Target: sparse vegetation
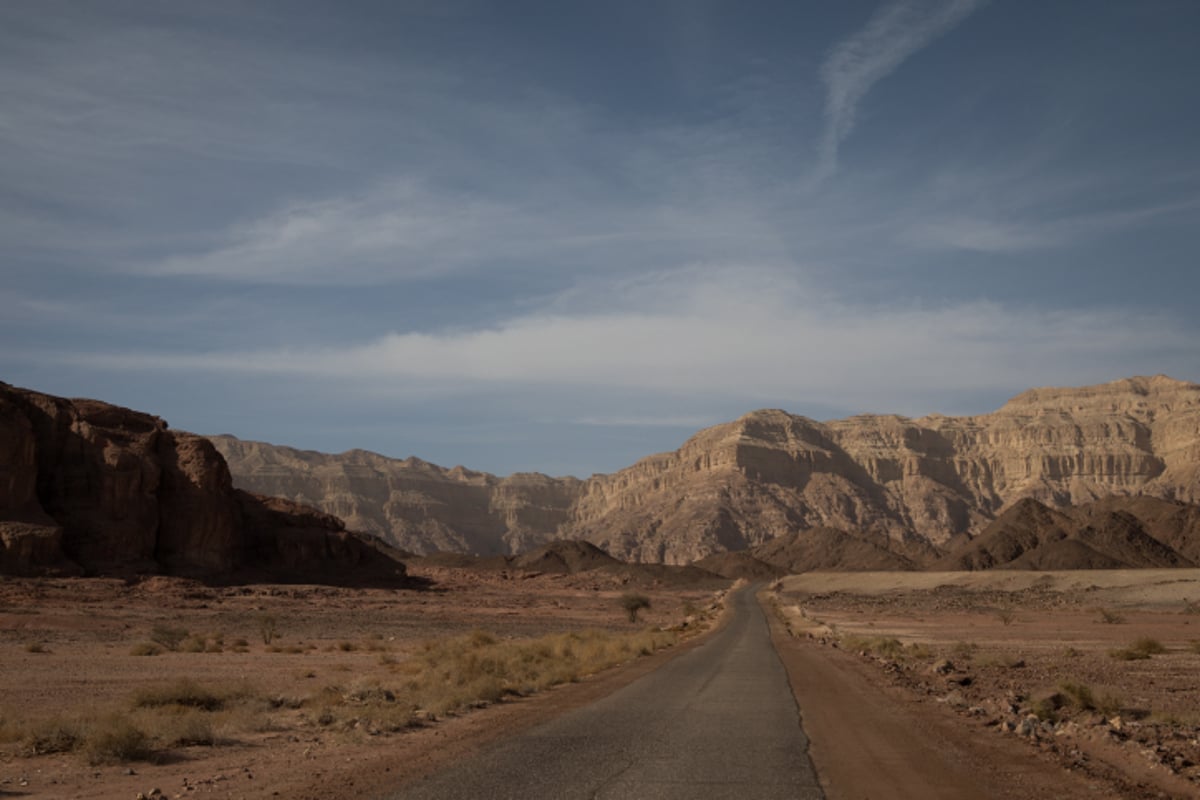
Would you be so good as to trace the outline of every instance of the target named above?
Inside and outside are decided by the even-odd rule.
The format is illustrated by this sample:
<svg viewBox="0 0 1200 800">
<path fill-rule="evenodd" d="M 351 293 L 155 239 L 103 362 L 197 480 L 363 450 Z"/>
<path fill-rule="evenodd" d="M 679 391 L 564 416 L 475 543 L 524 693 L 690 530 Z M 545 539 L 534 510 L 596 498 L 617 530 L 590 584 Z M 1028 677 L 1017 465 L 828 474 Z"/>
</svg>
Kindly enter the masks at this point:
<svg viewBox="0 0 1200 800">
<path fill-rule="evenodd" d="M 1121 710 L 1122 701 L 1118 696 L 1108 693 L 1097 695 L 1088 684 L 1071 681 L 1065 681 L 1058 685 L 1060 689 L 1069 699 L 1072 706 L 1081 711 L 1096 711 L 1106 716 L 1115 715 Z"/>
<path fill-rule="evenodd" d="M 136 708 L 152 708 L 172 706 L 210 711 L 216 711 L 225 707 L 228 702 L 250 696 L 252 692 L 245 686 L 228 687 L 220 690 L 216 690 L 204 687 L 189 678 L 184 678 L 165 685 L 145 687 L 134 694 L 133 703 Z"/>
<path fill-rule="evenodd" d="M 95 764 L 107 764 L 148 759 L 152 753 L 148 734 L 127 719 L 117 714 L 97 721 L 90 726 L 83 747 L 90 763 Z"/>
<path fill-rule="evenodd" d="M 83 752 L 91 764 L 104 764 L 146 759 L 151 755 L 148 734 L 126 718 L 116 714 L 92 719 L 54 717 L 33 722 L 15 734 L 29 755 L 42 755 L 62 753 Z"/>
<path fill-rule="evenodd" d="M 269 614 L 264 614 L 259 617 L 259 633 L 262 640 L 265 645 L 270 645 L 279 635 L 277 618 L 273 615 Z"/>
<path fill-rule="evenodd" d="M 1127 648 L 1116 649 L 1110 651 L 1110 656 L 1119 660 L 1142 660 L 1149 659 L 1152 655 L 1166 653 L 1166 648 L 1157 640 L 1146 636 L 1137 640 Z"/>
<path fill-rule="evenodd" d="M 182 643 L 189 635 L 189 631 L 185 628 L 166 625 L 156 625 L 151 631 L 149 638 L 151 642 L 158 645 L 165 650 L 172 651 L 178 651 Z"/>
<path fill-rule="evenodd" d="M 636 623 L 640 610 L 651 608 L 651 600 L 646 596 L 639 593 L 627 592 L 620 597 L 620 604 L 628 616 L 630 623 Z"/>
<path fill-rule="evenodd" d="M 953 656 L 962 660 L 968 660 L 974 657 L 979 648 L 975 642 L 958 641 L 951 646 L 950 651 Z"/>
<path fill-rule="evenodd" d="M 864 652 L 891 659 L 902 658 L 905 654 L 905 647 L 898 639 L 889 637 L 846 637 L 842 643 L 845 648 L 858 652 Z"/>
</svg>

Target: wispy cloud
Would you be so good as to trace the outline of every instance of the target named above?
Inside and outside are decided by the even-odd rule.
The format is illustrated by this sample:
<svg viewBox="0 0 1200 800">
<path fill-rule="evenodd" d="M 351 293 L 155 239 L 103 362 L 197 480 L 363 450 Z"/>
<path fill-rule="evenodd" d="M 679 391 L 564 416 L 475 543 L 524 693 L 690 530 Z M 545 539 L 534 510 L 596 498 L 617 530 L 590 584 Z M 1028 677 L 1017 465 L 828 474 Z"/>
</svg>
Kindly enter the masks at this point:
<svg viewBox="0 0 1200 800">
<path fill-rule="evenodd" d="M 818 164 L 814 180 L 818 182 L 830 176 L 837 170 L 840 145 L 850 134 L 855 124 L 858 105 L 873 86 L 898 68 L 905 60 L 957 25 L 978 8 L 985 4 L 986 0 L 901 0 L 884 5 L 874 13 L 863 28 L 834 46 L 822 65 L 821 76 L 826 89 L 825 126 L 819 147 Z"/>
<path fill-rule="evenodd" d="M 1043 311 L 986 303 L 949 304 L 936 307 L 868 308 L 814 295 L 793 277 L 769 269 L 706 268 L 691 275 L 690 283 L 665 285 L 634 303 L 576 314 L 534 312 L 488 328 L 441 333 L 392 334 L 345 347 L 228 351 L 199 355 L 157 352 L 94 354 L 76 359 L 93 367 L 118 370 L 202 370 L 239 375 L 289 375 L 381 391 L 468 394 L 492 387 L 534 386 L 583 391 L 634 390 L 652 395 L 695 391 L 751 408 L 769 397 L 878 410 L 921 409 L 915 400 L 930 393 L 1008 390 L 1043 383 L 1085 383 L 1149 369 L 1191 375 L 1200 369 L 1187 327 L 1169 316 L 1111 310 Z M 50 359 L 70 363 L 74 357 L 60 353 Z M 662 416 L 647 400 L 648 417 Z"/>
</svg>

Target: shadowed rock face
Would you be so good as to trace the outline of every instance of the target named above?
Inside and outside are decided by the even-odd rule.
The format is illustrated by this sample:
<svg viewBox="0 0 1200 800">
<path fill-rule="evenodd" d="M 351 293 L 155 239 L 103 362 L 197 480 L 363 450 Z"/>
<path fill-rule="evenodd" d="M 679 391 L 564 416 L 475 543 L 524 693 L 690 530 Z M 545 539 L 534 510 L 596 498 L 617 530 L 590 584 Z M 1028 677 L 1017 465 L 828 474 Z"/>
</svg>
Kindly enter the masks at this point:
<svg viewBox="0 0 1200 800">
<path fill-rule="evenodd" d="M 91 400 L 67 400 L 0 384 L 0 571 L 12 574 L 129 574 L 162 571 L 199 577 L 229 577 L 238 570 L 286 567 L 298 573 L 325 563 L 355 564 L 389 560 L 369 543 L 360 543 L 335 518 L 282 501 L 255 497 L 234 488 L 226 463 L 208 440 L 192 434 L 172 431 L 157 417 Z"/>
<path fill-rule="evenodd" d="M 934 564 L 935 568 L 976 570 L 996 567 L 1035 570 L 1193 567 L 1199 564 L 1195 557 L 1200 544 L 1200 506 L 1148 497 L 1125 498 L 1111 497 L 1102 500 L 1055 511 L 1033 499 L 1023 499 L 1005 511 L 976 538 Z"/>
<path fill-rule="evenodd" d="M 921 563 L 979 533 L 1020 498 L 1033 498 L 1053 509 L 1082 504 L 1112 495 L 1140 495 L 1200 503 L 1200 385 L 1157 376 L 1073 389 L 1036 389 L 1021 394 L 994 413 L 971 417 L 867 415 L 823 423 L 777 410 L 765 410 L 698 432 L 677 451 L 651 456 L 619 472 L 582 481 L 524 474 L 503 479 L 458 468 L 448 470 L 414 459 L 399 461 L 360 451 L 333 456 L 214 436 L 240 487 L 317 506 L 414 553 L 444 550 L 507 555 L 559 538 L 587 539 L 620 559 L 681 565 L 717 552 L 745 550 L 800 531 L 829 527 L 855 532 L 854 539 L 837 542 L 876 560 Z"/>
</svg>

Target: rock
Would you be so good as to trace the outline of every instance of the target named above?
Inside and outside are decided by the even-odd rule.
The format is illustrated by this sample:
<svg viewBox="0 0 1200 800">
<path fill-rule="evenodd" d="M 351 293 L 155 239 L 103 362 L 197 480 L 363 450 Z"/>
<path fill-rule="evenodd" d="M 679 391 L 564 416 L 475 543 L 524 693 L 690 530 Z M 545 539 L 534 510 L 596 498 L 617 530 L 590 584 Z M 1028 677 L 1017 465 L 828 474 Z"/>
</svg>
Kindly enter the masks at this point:
<svg viewBox="0 0 1200 800">
<path fill-rule="evenodd" d="M 158 417 L 92 400 L 70 400 L 0 385 L 0 574 L 105 574 L 131 576 L 159 572 L 208 579 L 229 580 L 246 571 L 273 572 L 283 579 L 298 579 L 325 572 L 342 580 L 403 576 L 405 566 L 385 543 L 345 530 L 339 519 L 283 500 L 258 498 L 235 489 L 225 462 L 210 442 L 192 434 L 173 431 Z"/>
<path fill-rule="evenodd" d="M 1087 566 L 1162 566 L 1200 564 L 1200 496 L 1200 385 L 1155 375 L 1082 388 L 1030 390 L 992 413 L 972 417 L 865 415 L 823 423 L 777 410 L 761 410 L 699 432 L 673 452 L 653 455 L 615 473 L 582 480 L 523 474 L 502 478 L 457 467 L 449 470 L 412 458 L 400 461 L 357 450 L 334 456 L 215 436 L 240 488 L 314 505 L 407 550 L 511 554 L 560 538 L 586 539 L 620 559 L 681 565 L 724 551 L 743 551 L 771 567 L 789 570 L 914 568 L 934 561 L 946 568 L 985 568 L 1015 561 L 1032 568 Z"/>
</svg>

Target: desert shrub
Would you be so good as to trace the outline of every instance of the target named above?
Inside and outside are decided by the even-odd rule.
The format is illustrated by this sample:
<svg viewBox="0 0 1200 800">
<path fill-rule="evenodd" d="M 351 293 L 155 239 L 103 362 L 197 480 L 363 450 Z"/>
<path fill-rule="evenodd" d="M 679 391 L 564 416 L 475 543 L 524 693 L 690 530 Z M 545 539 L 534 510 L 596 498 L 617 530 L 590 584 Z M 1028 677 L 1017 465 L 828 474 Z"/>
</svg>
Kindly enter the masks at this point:
<svg viewBox="0 0 1200 800">
<path fill-rule="evenodd" d="M 87 731 L 81 720 L 59 717 L 54 717 L 49 719 L 39 721 L 26 728 L 22 740 L 28 752 L 33 755 L 41 755 L 77 751 L 87 739 Z"/>
<path fill-rule="evenodd" d="M 189 710 L 182 713 L 159 716 L 151 730 L 157 740 L 167 747 L 214 746 L 217 742 L 211 715 L 199 710 Z"/>
<path fill-rule="evenodd" d="M 1110 651 L 1110 656 L 1119 660 L 1140 660 L 1149 659 L 1152 655 L 1166 653 L 1166 648 L 1157 640 L 1146 636 L 1138 639 L 1128 647 Z"/>
<path fill-rule="evenodd" d="M 180 652 L 197 653 L 205 652 L 206 647 L 206 642 L 205 638 L 199 635 L 191 635 L 184 640 L 179 646 Z"/>
<path fill-rule="evenodd" d="M 144 688 L 134 694 L 133 703 L 135 707 L 148 708 L 175 706 L 211 711 L 221 710 L 230 701 L 247 696 L 249 692 L 244 689 L 228 689 L 224 691 L 217 691 L 201 686 L 191 679 L 183 678 L 172 683 Z"/>
<path fill-rule="evenodd" d="M 1059 686 L 1060 690 L 1065 694 L 1073 707 L 1081 711 L 1096 711 L 1108 717 L 1119 712 L 1123 701 L 1117 695 L 1110 693 L 1099 694 L 1093 691 L 1091 687 L 1086 684 L 1070 681 L 1064 681 Z"/>
<path fill-rule="evenodd" d="M 1016 615 L 1014 610 L 1010 608 L 1001 608 L 996 613 L 997 619 L 1005 626 L 1011 625 L 1016 620 Z"/>
<path fill-rule="evenodd" d="M 1109 653 L 1110 657 L 1119 660 L 1127 661 L 1134 660 L 1143 660 L 1151 658 L 1150 654 L 1131 648 L 1110 649 Z"/>
<path fill-rule="evenodd" d="M 1096 709 L 1096 702 L 1094 694 L 1091 688 L 1086 684 L 1069 681 L 1065 681 L 1059 684 L 1060 690 L 1069 698 L 1072 704 L 1078 709 L 1087 711 Z"/>
<path fill-rule="evenodd" d="M 950 649 L 950 653 L 955 657 L 963 660 L 970 659 L 975 655 L 979 648 L 978 643 L 963 641 L 958 641 L 953 644 Z"/>
<path fill-rule="evenodd" d="M 1147 637 L 1143 637 L 1136 640 L 1133 645 L 1133 648 L 1151 655 L 1160 654 L 1167 652 L 1166 648 L 1162 643 L 1155 639 Z"/>
<path fill-rule="evenodd" d="M 278 621 L 276 616 L 265 614 L 259 617 L 259 634 L 264 644 L 269 645 L 279 636 L 278 625 Z"/>
<path fill-rule="evenodd" d="M 1096 610 L 1100 617 L 1100 622 L 1107 624 L 1121 624 L 1125 622 L 1124 616 L 1105 608 L 1100 608 Z"/>
<path fill-rule="evenodd" d="M 108 764 L 147 759 L 152 754 L 147 733 L 122 716 L 110 716 L 92 724 L 83 747 L 91 764 Z"/>
<path fill-rule="evenodd" d="M 906 653 L 904 645 L 896 638 L 879 636 L 881 637 L 848 637 L 843 640 L 843 645 L 848 649 L 861 652 L 865 652 L 887 658 L 902 658 Z"/>
<path fill-rule="evenodd" d="M 143 642 L 135 645 L 130 649 L 130 654 L 136 656 L 156 656 L 161 654 L 164 650 L 161 646 L 152 642 Z"/>
<path fill-rule="evenodd" d="M 149 639 L 154 643 L 169 651 L 177 651 L 182 643 L 189 635 L 189 631 L 185 628 L 166 625 L 156 625 L 151 631 Z"/>
<path fill-rule="evenodd" d="M 1038 698 L 1032 702 L 1032 712 L 1040 721 L 1056 722 L 1059 718 L 1059 712 L 1067 700 L 1060 694 L 1056 692 Z"/>
<path fill-rule="evenodd" d="M 651 600 L 646 596 L 639 593 L 627 592 L 620 596 L 619 602 L 621 607 L 626 613 L 630 622 L 633 623 L 637 622 L 639 612 L 644 609 L 649 609 L 651 606 Z"/>
</svg>

